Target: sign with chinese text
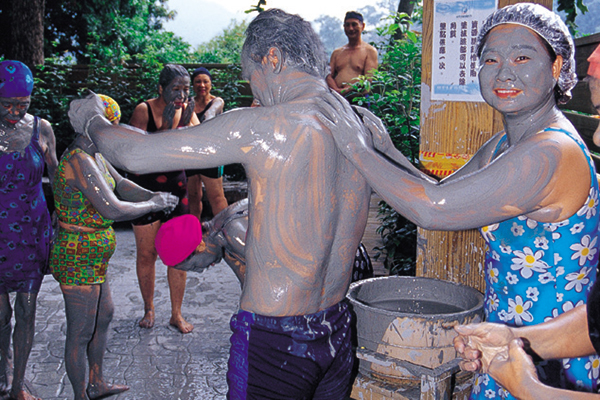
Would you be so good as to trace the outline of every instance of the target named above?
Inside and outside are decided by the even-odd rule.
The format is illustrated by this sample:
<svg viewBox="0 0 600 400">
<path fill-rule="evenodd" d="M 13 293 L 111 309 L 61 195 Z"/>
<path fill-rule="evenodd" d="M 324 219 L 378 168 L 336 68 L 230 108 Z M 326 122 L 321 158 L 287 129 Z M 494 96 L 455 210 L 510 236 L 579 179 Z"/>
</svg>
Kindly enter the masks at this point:
<svg viewBox="0 0 600 400">
<path fill-rule="evenodd" d="M 478 67 L 478 61 L 476 51 L 476 43 L 480 28 L 485 18 L 497 9 L 497 0 L 479 0 L 467 1 L 445 0 L 435 0 L 434 5 L 433 53 L 432 62 L 432 100 L 457 101 L 483 101 L 481 96 L 477 77 Z"/>
</svg>

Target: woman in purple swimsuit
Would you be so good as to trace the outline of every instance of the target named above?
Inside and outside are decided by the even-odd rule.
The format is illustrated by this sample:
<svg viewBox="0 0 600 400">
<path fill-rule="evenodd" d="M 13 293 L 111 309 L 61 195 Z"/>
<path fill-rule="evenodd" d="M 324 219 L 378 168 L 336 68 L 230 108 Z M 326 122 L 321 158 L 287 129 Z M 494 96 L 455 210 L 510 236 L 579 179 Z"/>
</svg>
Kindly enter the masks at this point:
<svg viewBox="0 0 600 400">
<path fill-rule="evenodd" d="M 33 76 L 28 67 L 19 61 L 6 60 L 0 63 L 0 221 L 2 227 L 0 231 L 0 398 L 8 391 L 12 374 L 12 387 L 9 394 L 11 399 L 36 399 L 24 389 L 24 376 L 28 357 L 32 347 L 35 328 L 36 298 L 41 285 L 48 256 L 51 234 L 50 218 L 42 187 L 44 164 L 48 166 L 48 175 L 52 177 L 57 166 L 54 133 L 48 121 L 27 114 L 33 85 Z M 12 309 L 9 297 L 9 292 L 16 292 L 14 340 L 14 375 L 10 363 L 10 350 Z"/>
</svg>

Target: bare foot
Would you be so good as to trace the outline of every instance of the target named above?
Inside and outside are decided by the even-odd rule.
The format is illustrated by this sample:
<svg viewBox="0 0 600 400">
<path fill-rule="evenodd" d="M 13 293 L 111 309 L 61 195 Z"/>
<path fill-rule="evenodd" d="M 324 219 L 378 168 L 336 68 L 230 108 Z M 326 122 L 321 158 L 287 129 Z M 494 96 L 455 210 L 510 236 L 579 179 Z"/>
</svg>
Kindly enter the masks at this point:
<svg viewBox="0 0 600 400">
<path fill-rule="evenodd" d="M 0 357 L 0 396 L 8 394 L 10 388 L 12 384 L 13 370 L 12 363 L 4 357 Z"/>
<path fill-rule="evenodd" d="M 194 326 L 186 321 L 182 316 L 177 317 L 177 318 L 172 316 L 169 323 L 173 326 L 177 328 L 180 332 L 184 334 L 192 332 L 194 328 Z"/>
<path fill-rule="evenodd" d="M 36 397 L 24 390 L 22 390 L 16 394 L 12 392 L 11 393 L 9 397 L 10 400 L 41 400 L 41 398 Z"/>
<path fill-rule="evenodd" d="M 154 310 L 147 310 L 145 313 L 144 317 L 139 321 L 139 326 L 142 328 L 149 329 L 153 327 L 154 326 L 155 318 Z"/>
<path fill-rule="evenodd" d="M 129 390 L 129 387 L 125 385 L 113 385 L 102 382 L 98 384 L 88 384 L 86 392 L 90 400 L 94 400 L 101 399 L 115 395 Z"/>
</svg>

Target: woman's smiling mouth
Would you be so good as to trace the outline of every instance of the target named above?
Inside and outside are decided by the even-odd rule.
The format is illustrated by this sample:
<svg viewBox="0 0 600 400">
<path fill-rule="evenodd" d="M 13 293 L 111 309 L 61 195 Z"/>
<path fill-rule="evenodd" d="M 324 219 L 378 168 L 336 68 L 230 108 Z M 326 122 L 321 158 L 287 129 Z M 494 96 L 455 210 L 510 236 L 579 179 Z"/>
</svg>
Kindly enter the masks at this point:
<svg viewBox="0 0 600 400">
<path fill-rule="evenodd" d="M 497 97 L 502 98 L 506 98 L 515 97 L 522 92 L 520 91 L 522 90 L 514 89 L 494 89 L 494 92 Z"/>
</svg>

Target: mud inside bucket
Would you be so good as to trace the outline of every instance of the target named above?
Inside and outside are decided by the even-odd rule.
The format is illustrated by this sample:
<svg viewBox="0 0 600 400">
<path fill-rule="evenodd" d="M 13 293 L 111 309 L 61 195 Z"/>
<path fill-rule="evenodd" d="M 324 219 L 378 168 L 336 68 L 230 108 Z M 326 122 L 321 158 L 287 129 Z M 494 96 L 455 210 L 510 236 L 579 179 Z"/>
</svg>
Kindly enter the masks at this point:
<svg viewBox="0 0 600 400">
<path fill-rule="evenodd" d="M 456 335 L 453 325 L 482 321 L 483 314 L 483 295 L 475 289 L 464 285 L 431 278 L 393 276 L 368 279 L 356 282 L 351 285 L 347 296 L 356 315 L 358 352 L 373 352 L 392 360 L 401 360 L 406 365 L 414 365 L 427 368 L 436 368 L 456 359 L 456 354 L 453 345 L 453 340 Z M 361 372 L 366 368 L 380 376 L 411 378 L 413 374 L 410 368 L 401 368 L 395 363 L 365 363 L 361 360 Z"/>
</svg>

